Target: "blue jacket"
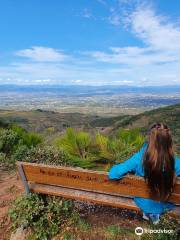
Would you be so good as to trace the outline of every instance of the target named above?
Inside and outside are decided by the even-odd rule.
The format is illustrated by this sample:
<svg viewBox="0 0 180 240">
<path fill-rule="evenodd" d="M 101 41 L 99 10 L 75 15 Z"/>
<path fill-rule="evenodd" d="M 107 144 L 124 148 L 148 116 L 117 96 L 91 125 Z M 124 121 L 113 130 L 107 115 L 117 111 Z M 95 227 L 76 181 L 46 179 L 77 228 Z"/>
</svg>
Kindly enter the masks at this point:
<svg viewBox="0 0 180 240">
<path fill-rule="evenodd" d="M 140 176 L 142 177 L 144 176 L 144 172 L 142 163 L 143 155 L 147 147 L 147 143 L 142 146 L 139 152 L 135 153 L 132 157 L 122 163 L 115 165 L 110 169 L 109 174 L 109 179 L 113 180 L 114 179 L 120 179 L 126 174 L 129 172 L 134 172 L 136 176 Z M 160 202 L 145 198 L 135 197 L 134 200 L 136 204 L 144 213 L 161 214 L 169 210 L 173 209 L 174 206 L 173 203 L 167 202 Z M 176 157 L 175 162 L 175 172 L 178 177 L 180 174 L 180 159 Z"/>
</svg>

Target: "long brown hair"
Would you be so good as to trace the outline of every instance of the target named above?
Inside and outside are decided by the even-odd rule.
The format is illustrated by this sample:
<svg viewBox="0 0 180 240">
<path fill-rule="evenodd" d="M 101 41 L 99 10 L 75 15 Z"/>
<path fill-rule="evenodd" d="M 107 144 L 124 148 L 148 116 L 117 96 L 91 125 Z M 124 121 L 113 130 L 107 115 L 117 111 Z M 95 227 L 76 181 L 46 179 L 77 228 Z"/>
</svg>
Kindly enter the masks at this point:
<svg viewBox="0 0 180 240">
<path fill-rule="evenodd" d="M 172 139 L 170 130 L 167 125 L 159 123 L 152 125 L 150 130 L 148 146 L 146 150 L 143 158 L 144 176 L 146 180 L 151 191 L 152 196 L 166 202 L 172 191 L 174 183 L 175 171 L 175 161 L 174 156 Z"/>
</svg>

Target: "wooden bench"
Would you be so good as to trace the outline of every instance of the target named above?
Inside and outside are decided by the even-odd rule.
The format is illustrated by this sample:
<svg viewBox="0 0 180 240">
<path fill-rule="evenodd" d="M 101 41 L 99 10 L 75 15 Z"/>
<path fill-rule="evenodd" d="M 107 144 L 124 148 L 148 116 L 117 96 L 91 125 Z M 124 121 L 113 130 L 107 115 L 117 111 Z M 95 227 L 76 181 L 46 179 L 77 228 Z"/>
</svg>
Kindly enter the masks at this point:
<svg viewBox="0 0 180 240">
<path fill-rule="evenodd" d="M 60 196 L 66 198 L 79 200 L 84 201 L 121 208 L 132 209 L 132 210 L 141 211 L 135 204 L 133 200 L 133 196 L 148 198 L 150 198 L 149 194 L 149 190 L 143 178 L 132 175 L 126 175 L 123 179 L 119 180 L 109 180 L 106 172 L 102 172 L 87 170 L 79 168 L 75 168 L 59 166 L 51 166 L 47 165 L 30 163 L 22 162 L 18 162 L 17 165 L 19 173 L 27 193 L 31 192 L 38 193 Z M 176 206 L 174 210 L 170 212 L 173 214 L 180 215 L 180 180 L 178 179 L 175 185 L 174 190 L 169 200 L 175 204 Z"/>
</svg>

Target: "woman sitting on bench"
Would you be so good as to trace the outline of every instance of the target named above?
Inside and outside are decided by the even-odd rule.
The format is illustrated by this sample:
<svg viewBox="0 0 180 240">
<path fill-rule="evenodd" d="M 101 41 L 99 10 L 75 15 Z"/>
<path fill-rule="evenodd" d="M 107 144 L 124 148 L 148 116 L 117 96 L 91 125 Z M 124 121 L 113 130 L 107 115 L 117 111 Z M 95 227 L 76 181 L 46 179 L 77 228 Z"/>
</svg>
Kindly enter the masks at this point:
<svg viewBox="0 0 180 240">
<path fill-rule="evenodd" d="M 133 198 L 136 204 L 143 212 L 143 218 L 147 220 L 151 220 L 153 224 L 157 224 L 160 219 L 160 215 L 164 213 L 169 210 L 173 209 L 174 205 L 167 201 L 173 189 L 176 177 L 180 175 L 180 158 L 175 158 L 173 150 L 171 133 L 169 128 L 165 124 L 161 124 L 157 123 L 151 127 L 148 142 L 144 144 L 140 151 L 135 154 L 130 158 L 124 162 L 114 166 L 110 169 L 109 176 L 110 179 L 119 179 L 129 172 L 134 172 L 136 176 L 143 176 L 147 182 L 150 189 L 150 192 L 153 199 L 160 199 L 160 201 L 137 197 Z"/>
</svg>

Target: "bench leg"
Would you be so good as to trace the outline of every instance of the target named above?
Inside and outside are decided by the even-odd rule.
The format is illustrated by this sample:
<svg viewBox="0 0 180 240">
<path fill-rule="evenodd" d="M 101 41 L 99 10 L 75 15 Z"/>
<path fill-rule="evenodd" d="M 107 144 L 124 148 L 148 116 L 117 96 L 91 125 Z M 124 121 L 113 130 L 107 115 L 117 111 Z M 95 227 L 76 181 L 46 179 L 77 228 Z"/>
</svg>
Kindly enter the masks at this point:
<svg viewBox="0 0 180 240">
<path fill-rule="evenodd" d="M 30 192 L 29 186 L 24 172 L 23 166 L 21 164 L 19 165 L 18 166 L 18 171 L 23 183 L 26 193 L 27 194 L 31 193 Z"/>
</svg>

